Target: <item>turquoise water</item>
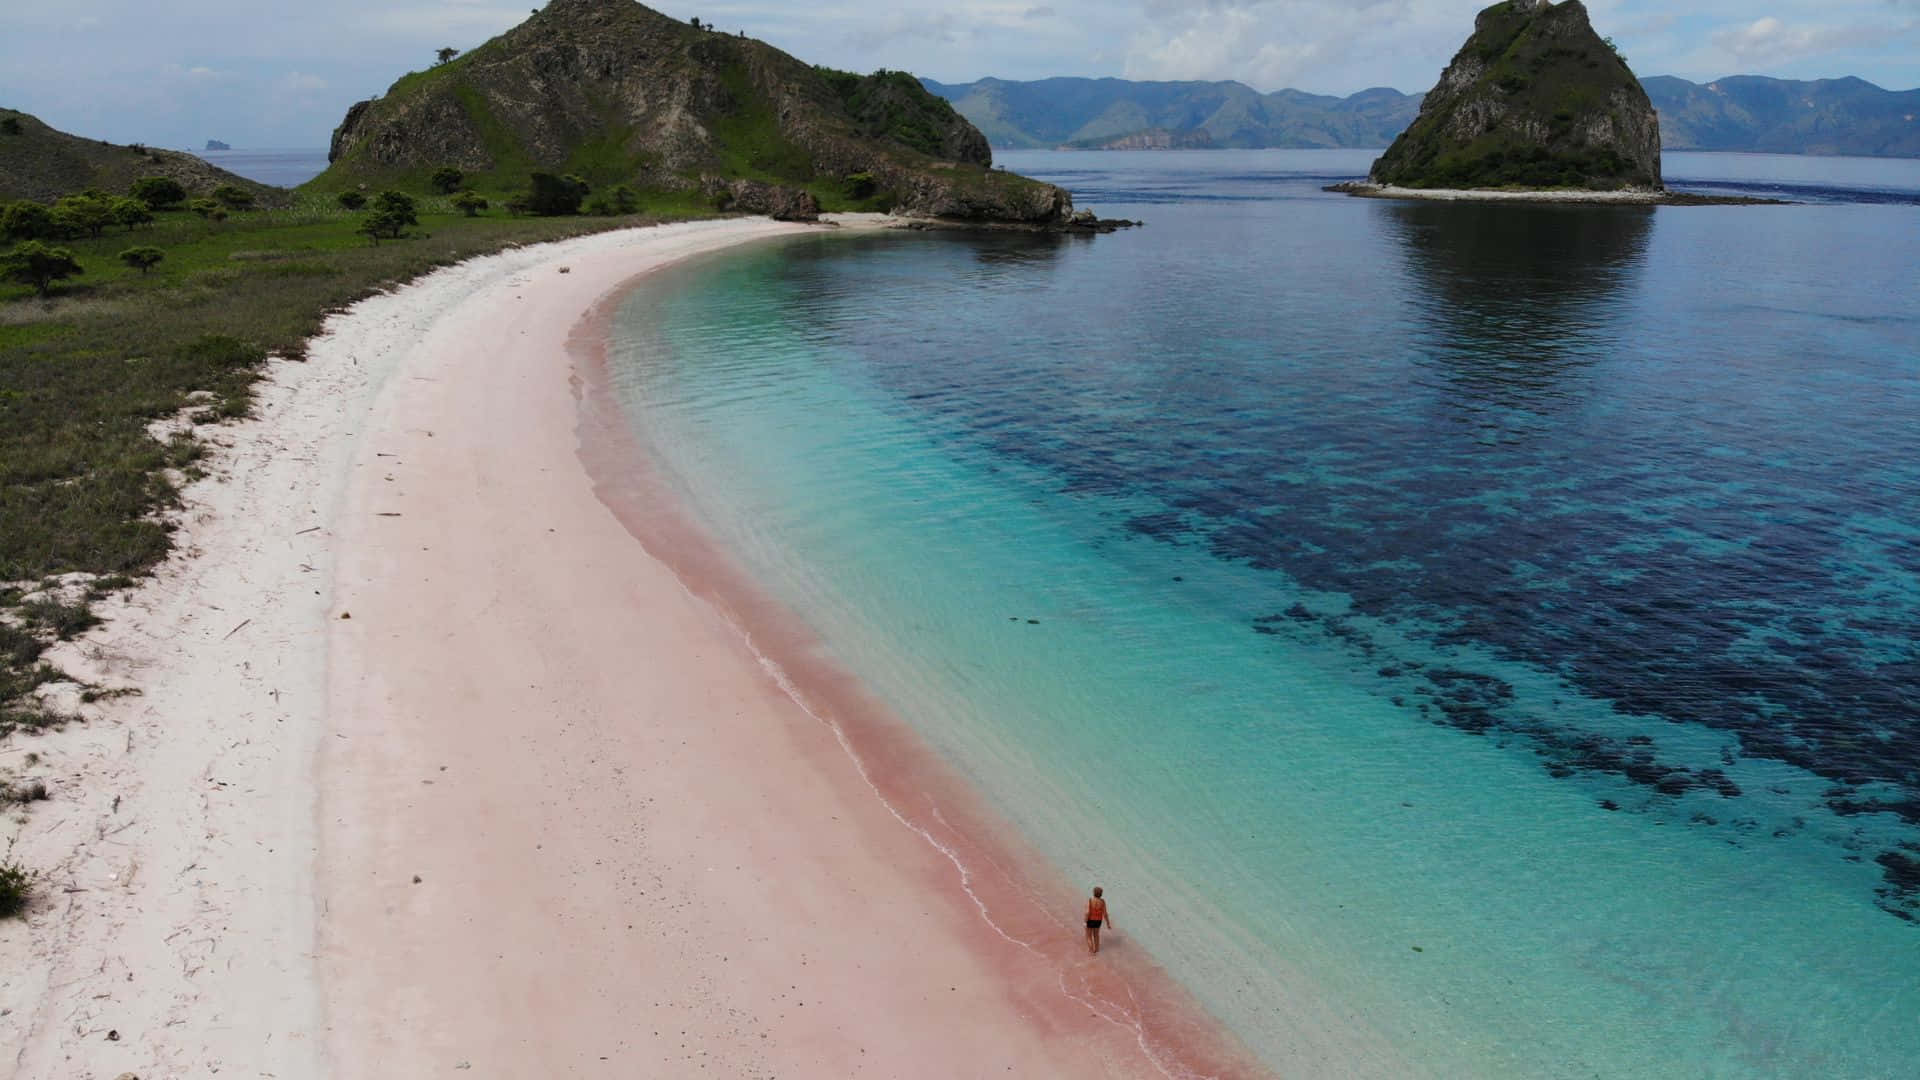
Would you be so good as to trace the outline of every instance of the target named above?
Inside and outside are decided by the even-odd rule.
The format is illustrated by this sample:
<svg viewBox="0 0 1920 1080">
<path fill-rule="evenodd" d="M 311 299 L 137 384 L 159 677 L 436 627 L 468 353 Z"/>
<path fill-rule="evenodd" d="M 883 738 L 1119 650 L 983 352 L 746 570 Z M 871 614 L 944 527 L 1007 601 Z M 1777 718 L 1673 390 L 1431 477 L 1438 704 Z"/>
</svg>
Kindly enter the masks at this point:
<svg viewBox="0 0 1920 1080">
<path fill-rule="evenodd" d="M 1326 1027 L 1359 1027 L 1442 1076 L 1911 1076 L 1920 1006 L 1920 759 L 1920 263 L 1920 168 L 1880 162 L 1833 185 L 1707 154 L 1701 182 L 1814 192 L 1817 206 L 1665 209 L 1409 206 L 1324 195 L 1351 155 L 1009 155 L 1010 167 L 1059 179 L 1105 213 L 1148 219 L 1147 229 L 1092 240 L 906 235 L 809 238 L 705 260 L 655 280 L 620 313 L 615 380 L 637 431 L 713 535 L 1073 880 L 1106 884 L 1125 941 L 1144 946 L 1257 1052 L 1280 1067 L 1338 1052 Z"/>
</svg>

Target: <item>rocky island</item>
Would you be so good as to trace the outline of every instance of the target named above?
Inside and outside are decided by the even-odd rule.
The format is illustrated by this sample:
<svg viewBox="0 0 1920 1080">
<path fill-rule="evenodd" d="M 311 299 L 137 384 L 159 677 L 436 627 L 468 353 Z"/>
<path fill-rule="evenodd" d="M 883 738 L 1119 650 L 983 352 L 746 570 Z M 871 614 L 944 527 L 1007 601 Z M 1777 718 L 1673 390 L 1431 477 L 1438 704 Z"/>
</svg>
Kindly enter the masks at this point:
<svg viewBox="0 0 1920 1080">
<path fill-rule="evenodd" d="M 313 183 L 330 188 L 416 179 L 444 166 L 459 169 L 480 189 L 520 187 L 534 171 L 575 175 L 595 186 L 626 184 L 640 191 L 699 198 L 729 208 L 806 221 L 824 209 L 884 211 L 967 222 L 1066 228 L 1075 218 L 1070 195 L 1062 189 L 994 168 L 989 144 L 977 129 L 909 74 L 883 71 L 862 76 L 809 65 L 755 39 L 668 17 L 630 0 L 555 0 L 512 30 L 447 63 L 403 77 L 384 96 L 353 105 L 332 138 L 329 170 Z"/>
<path fill-rule="evenodd" d="M 1340 185 L 1355 194 L 1550 197 L 1595 201 L 1664 201 L 1658 117 L 1641 84 L 1612 44 L 1595 33 L 1581 0 L 1505 0 L 1479 12 L 1473 32 L 1423 101 L 1417 118 L 1372 165 L 1367 184 Z"/>
</svg>

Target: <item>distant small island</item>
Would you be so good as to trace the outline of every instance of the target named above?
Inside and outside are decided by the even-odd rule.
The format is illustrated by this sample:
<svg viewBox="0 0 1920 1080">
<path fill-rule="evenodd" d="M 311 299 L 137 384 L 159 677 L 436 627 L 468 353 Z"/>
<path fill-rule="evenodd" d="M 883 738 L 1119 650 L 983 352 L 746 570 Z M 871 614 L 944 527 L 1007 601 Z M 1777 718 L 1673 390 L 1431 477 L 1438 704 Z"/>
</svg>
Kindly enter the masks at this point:
<svg viewBox="0 0 1920 1080">
<path fill-rule="evenodd" d="M 1773 200 L 1671 194 L 1663 185 L 1659 118 L 1640 82 L 1611 42 L 1595 33 L 1581 0 L 1504 0 L 1479 12 L 1474 30 L 1424 100 L 1417 118 L 1372 165 L 1366 182 L 1337 184 L 1328 190 L 1373 197 L 1460 200 L 1653 204 L 1760 203 Z"/>
<path fill-rule="evenodd" d="M 206 141 L 205 148 L 206 151 L 228 151 L 232 149 L 231 145 L 218 140 L 210 139 Z"/>
<path fill-rule="evenodd" d="M 1581 0 L 1506 0 L 1480 11 L 1473 31 L 1423 102 L 1418 117 L 1373 164 L 1367 180 L 1375 186 L 1412 189 L 1530 189 L 1654 193 L 1663 191 L 1658 117 L 1641 84 L 1619 53 L 1593 30 Z"/>
</svg>

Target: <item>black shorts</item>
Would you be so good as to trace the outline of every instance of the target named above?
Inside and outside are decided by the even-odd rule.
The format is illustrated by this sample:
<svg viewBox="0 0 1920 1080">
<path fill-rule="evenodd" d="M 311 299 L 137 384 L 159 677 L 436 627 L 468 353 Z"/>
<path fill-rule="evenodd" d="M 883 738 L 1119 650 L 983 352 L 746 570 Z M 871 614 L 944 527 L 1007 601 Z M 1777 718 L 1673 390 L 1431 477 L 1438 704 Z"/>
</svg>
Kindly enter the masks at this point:
<svg viewBox="0 0 1920 1080">
<path fill-rule="evenodd" d="M 1092 930 L 1100 929 L 1102 925 L 1103 920 L 1096 920 L 1090 919 L 1086 921 L 1086 928 Z"/>
</svg>

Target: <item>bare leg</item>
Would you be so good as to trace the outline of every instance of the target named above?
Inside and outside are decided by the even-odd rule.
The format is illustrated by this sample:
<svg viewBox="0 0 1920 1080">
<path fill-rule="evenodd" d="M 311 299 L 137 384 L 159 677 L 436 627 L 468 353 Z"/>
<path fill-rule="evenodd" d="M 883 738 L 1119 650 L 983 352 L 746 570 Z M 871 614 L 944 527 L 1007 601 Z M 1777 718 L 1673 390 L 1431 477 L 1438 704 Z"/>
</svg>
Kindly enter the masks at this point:
<svg viewBox="0 0 1920 1080">
<path fill-rule="evenodd" d="M 1099 950 L 1100 927 L 1089 928 L 1089 936 L 1092 953 L 1097 954 Z"/>
</svg>

